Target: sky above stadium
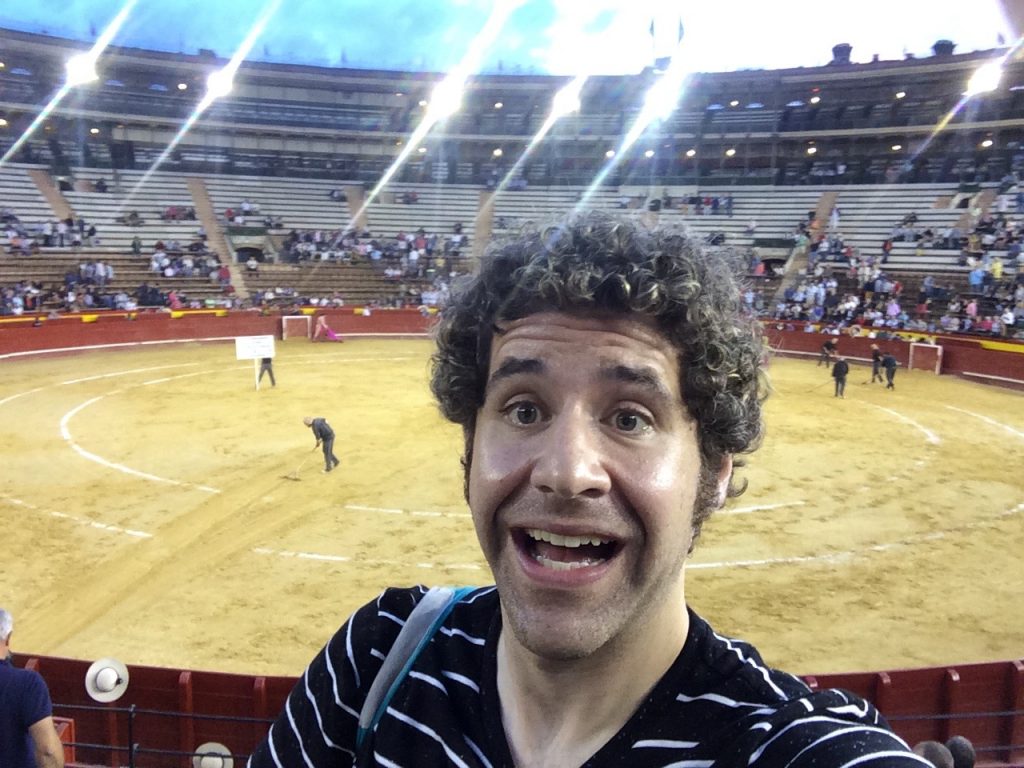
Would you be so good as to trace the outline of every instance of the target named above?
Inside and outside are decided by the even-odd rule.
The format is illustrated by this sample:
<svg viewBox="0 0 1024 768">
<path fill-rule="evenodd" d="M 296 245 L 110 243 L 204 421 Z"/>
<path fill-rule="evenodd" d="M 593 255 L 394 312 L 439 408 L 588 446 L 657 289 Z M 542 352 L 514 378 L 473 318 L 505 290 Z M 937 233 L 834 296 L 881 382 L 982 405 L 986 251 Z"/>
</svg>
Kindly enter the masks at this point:
<svg viewBox="0 0 1024 768">
<path fill-rule="evenodd" d="M 875 53 L 883 59 L 900 59 L 908 52 L 924 58 L 938 39 L 953 40 L 959 53 L 990 49 L 1014 37 L 998 0 L 845 0 L 672 0 L 268 0 L 138 0 L 112 44 L 191 54 L 209 48 L 225 59 L 232 55 L 262 12 L 269 8 L 274 14 L 248 55 L 250 60 L 342 67 L 447 72 L 464 60 L 479 32 L 488 24 L 500 30 L 472 61 L 471 72 L 518 74 L 633 74 L 673 51 L 681 29 L 688 56 L 698 70 L 708 72 L 824 65 L 830 61 L 832 45 L 843 42 L 853 45 L 852 61 L 869 62 Z M 105 0 L 0 0 L 0 27 L 93 42 L 124 4 Z"/>
</svg>

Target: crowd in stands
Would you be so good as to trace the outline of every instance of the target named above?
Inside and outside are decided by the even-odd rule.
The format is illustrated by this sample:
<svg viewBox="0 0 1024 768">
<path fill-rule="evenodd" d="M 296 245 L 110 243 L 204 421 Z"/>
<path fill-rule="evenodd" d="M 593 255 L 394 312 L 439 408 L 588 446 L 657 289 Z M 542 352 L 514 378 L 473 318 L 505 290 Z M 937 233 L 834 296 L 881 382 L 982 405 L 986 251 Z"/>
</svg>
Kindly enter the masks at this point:
<svg viewBox="0 0 1024 768">
<path fill-rule="evenodd" d="M 211 274 L 219 269 L 220 265 L 215 254 L 207 250 L 206 244 L 202 239 L 197 239 L 184 249 L 177 240 L 171 240 L 166 243 L 159 241 L 155 242 L 150 259 L 150 271 L 155 275 L 167 278 L 184 277 L 200 277 L 209 278 Z M 136 255 L 140 254 L 141 244 L 136 237 L 132 245 L 132 252 Z"/>
<path fill-rule="evenodd" d="M 254 217 L 260 214 L 260 205 L 245 198 L 237 207 L 228 207 L 223 213 L 222 219 L 225 224 L 232 226 L 244 226 L 252 221 Z M 267 229 L 280 229 L 284 226 L 282 217 L 265 214 L 258 222 Z M 194 209 L 189 209 L 192 213 L 194 218 Z"/>
<path fill-rule="evenodd" d="M 857 249 L 845 244 L 839 231 L 820 232 L 811 211 L 806 221 L 798 223 L 794 235 L 798 246 L 807 248 L 808 266 L 802 280 L 786 289 L 771 316 L 781 320 L 801 320 L 824 325 L 831 330 L 854 327 L 868 329 L 870 333 L 893 333 L 900 331 L 935 333 L 966 333 L 1002 337 L 1024 337 L 1024 258 L 1020 254 L 1021 222 L 1007 220 L 1003 213 L 980 218 L 969 234 L 952 227 L 937 237 L 930 229 L 918 230 L 918 216 L 910 212 L 896 225 L 878 257 L 860 254 Z M 945 247 L 950 243 L 962 250 L 962 264 L 970 267 L 967 291 L 960 292 L 952 282 L 940 286 L 933 275 L 923 278 L 912 306 L 900 280 L 891 277 L 883 268 L 894 241 L 918 242 L 918 249 L 930 245 Z M 1017 264 L 1016 279 L 1010 280 L 1004 272 L 1004 263 L 997 249 L 1016 245 L 1012 253 Z M 829 228 L 838 229 L 838 216 Z"/>
<path fill-rule="evenodd" d="M 823 269 L 821 263 L 798 284 L 787 288 L 783 298 L 776 306 L 773 317 L 783 320 L 801 320 L 840 329 L 854 327 L 891 333 L 902 331 L 934 333 L 969 333 L 999 337 L 1024 336 L 1024 280 L 1013 286 L 1003 285 L 989 298 L 988 311 L 983 311 L 985 296 L 960 294 L 952 282 L 941 286 L 931 275 L 924 277 L 916 296 L 916 302 L 911 306 L 900 281 L 891 277 L 869 259 L 859 266 L 851 265 L 849 277 L 854 289 L 842 290 L 835 271 Z"/>
<path fill-rule="evenodd" d="M 10 209 L 0 209 L 0 222 L 9 245 L 9 252 L 13 255 L 29 256 L 38 254 L 42 248 L 77 248 L 83 245 L 91 246 L 99 244 L 98 234 L 96 226 L 87 222 L 83 217 L 70 217 L 53 221 L 48 220 L 29 224 L 23 222 Z"/>
</svg>

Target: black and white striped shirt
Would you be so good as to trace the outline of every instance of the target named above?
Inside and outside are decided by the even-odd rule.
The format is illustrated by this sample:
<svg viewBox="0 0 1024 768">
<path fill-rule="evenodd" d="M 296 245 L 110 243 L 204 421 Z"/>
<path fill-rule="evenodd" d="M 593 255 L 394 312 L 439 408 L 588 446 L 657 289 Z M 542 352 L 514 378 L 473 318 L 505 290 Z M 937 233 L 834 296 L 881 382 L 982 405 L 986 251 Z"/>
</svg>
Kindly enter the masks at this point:
<svg viewBox="0 0 1024 768">
<path fill-rule="evenodd" d="M 692 611 L 688 638 L 678 658 L 623 728 L 585 763 L 585 767 L 626 766 L 633 768 L 787 767 L 798 768 L 923 768 L 929 764 L 909 751 L 869 703 L 839 690 L 813 692 L 797 678 L 766 667 L 752 645 L 718 635 Z M 493 587 L 475 590 L 456 606 L 411 669 L 372 736 L 369 764 L 389 768 L 419 766 L 457 766 L 461 768 L 510 768 L 514 765 L 504 733 L 496 684 L 496 649 L 501 627 L 498 593 Z M 316 657 L 296 685 L 267 739 L 250 758 L 249 768 L 322 768 L 353 765 L 358 716 L 367 692 L 400 628 L 425 589 L 390 589 L 355 614 Z"/>
</svg>

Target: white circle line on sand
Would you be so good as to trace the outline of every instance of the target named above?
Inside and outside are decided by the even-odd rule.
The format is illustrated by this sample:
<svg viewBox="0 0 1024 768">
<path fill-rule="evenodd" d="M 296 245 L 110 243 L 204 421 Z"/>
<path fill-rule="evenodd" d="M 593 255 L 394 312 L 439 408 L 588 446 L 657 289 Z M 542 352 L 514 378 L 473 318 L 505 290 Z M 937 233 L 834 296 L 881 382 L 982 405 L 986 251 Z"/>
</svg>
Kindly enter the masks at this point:
<svg viewBox="0 0 1024 768">
<path fill-rule="evenodd" d="M 941 443 L 941 438 L 935 433 L 907 416 L 889 408 L 871 403 L 863 403 L 883 411 L 891 415 L 909 425 L 915 428 L 924 434 L 926 439 L 930 444 L 937 445 Z"/>
<path fill-rule="evenodd" d="M 781 557 L 750 560 L 719 561 L 687 564 L 686 569 L 701 570 L 727 568 L 743 568 L 810 563 L 839 563 L 846 562 L 875 553 L 881 553 L 900 548 L 915 546 L 928 542 L 942 540 L 951 534 L 979 527 L 1024 512 L 1024 503 L 1020 503 L 991 517 L 941 531 L 934 531 L 909 537 L 899 541 L 873 545 L 860 549 L 814 555 Z M 349 556 L 275 549 L 259 547 L 253 549 L 253 553 L 299 559 L 365 565 L 379 565 L 428 569 L 472 570 L 483 571 L 483 567 L 475 564 L 408 562 L 393 560 L 354 558 Z"/>
<path fill-rule="evenodd" d="M 39 392 L 54 386 L 63 386 L 96 380 L 128 375 L 156 370 L 183 367 L 188 367 L 198 365 L 198 363 L 189 363 L 185 364 L 179 364 L 127 370 L 111 372 L 110 373 L 59 382 L 54 385 L 46 385 L 10 395 L 0 400 L 0 406 L 21 397 Z"/>
<path fill-rule="evenodd" d="M 304 360 L 312 360 L 324 362 L 373 362 L 377 361 L 388 362 L 416 360 L 421 360 L 421 357 L 412 355 L 389 357 L 376 357 L 372 356 L 360 357 L 347 356 L 342 354 L 334 355 L 321 355 L 310 354 L 306 355 L 296 355 L 281 359 L 289 361 Z"/>
<path fill-rule="evenodd" d="M 36 393 L 48 388 L 49 387 L 38 387 L 33 389 L 13 394 L 2 399 L 0 399 L 0 406 L 24 396 Z"/>
<path fill-rule="evenodd" d="M 285 558 L 289 558 L 338 563 L 352 563 L 360 565 L 380 565 L 394 567 L 412 567 L 420 569 L 439 570 L 462 570 L 483 571 L 483 567 L 477 564 L 459 563 L 406 562 L 397 560 L 358 558 L 348 556 L 286 550 L 280 550 L 259 547 L 251 550 L 255 553 L 265 555 L 275 555 Z"/>
<path fill-rule="evenodd" d="M 154 371 L 196 366 L 200 363 L 186 363 L 184 364 L 179 364 L 156 366 L 118 371 L 59 382 L 58 386 L 64 386 L 104 379 L 140 373 L 146 373 Z"/>
<path fill-rule="evenodd" d="M 204 342 L 212 342 L 233 341 L 236 336 L 225 336 L 226 337 L 190 338 L 112 343 L 31 350 L 0 354 L 0 359 L 23 357 L 71 352 L 82 352 L 101 349 L 109 349 L 142 346 Z"/>
<path fill-rule="evenodd" d="M 991 517 L 948 529 L 921 534 L 898 541 L 874 545 L 860 549 L 815 555 L 780 557 L 749 560 L 722 561 L 701 563 L 690 563 L 685 567 L 689 570 L 696 570 L 735 567 L 755 567 L 777 565 L 808 563 L 834 563 L 847 562 L 874 553 L 880 553 L 900 548 L 916 546 L 926 542 L 944 539 L 948 535 L 978 527 L 1024 512 L 1024 503 L 1020 503 Z"/>
<path fill-rule="evenodd" d="M 721 509 L 713 514 L 718 515 L 736 515 L 747 514 L 760 511 L 767 511 L 784 508 L 804 506 L 806 501 L 796 501 L 754 505 L 743 507 Z"/>
<path fill-rule="evenodd" d="M 993 426 L 999 427 L 1018 438 L 1024 439 L 1024 433 L 1005 423 L 984 415 L 953 406 L 947 405 L 945 407 L 951 410 L 967 415 L 971 416 L 987 423 Z"/>
<path fill-rule="evenodd" d="M 396 508 L 385 508 L 361 505 L 347 504 L 342 508 L 353 511 L 360 511 L 394 515 L 405 515 L 426 517 L 471 518 L 471 513 L 453 512 L 429 511 L 425 510 L 408 510 Z"/>
<path fill-rule="evenodd" d="M 105 394 L 94 397 L 81 403 L 64 414 L 60 421 L 60 431 L 62 437 L 74 451 L 87 460 L 94 462 L 110 469 L 143 479 L 155 482 L 182 487 L 192 488 L 209 493 L 220 493 L 220 490 L 212 487 L 166 478 L 148 473 L 108 460 L 81 447 L 75 440 L 69 428 L 70 420 L 83 410 L 108 396 L 120 393 L 124 390 L 114 390 Z M 196 374 L 183 374 L 183 376 L 190 376 Z"/>
<path fill-rule="evenodd" d="M 79 525 L 108 532 L 124 534 L 136 538 L 153 538 L 152 534 L 145 532 L 104 523 L 53 510 L 47 510 L 17 498 L 0 494 L 0 500 L 14 506 L 27 509 L 56 518 L 70 521 Z"/>
</svg>

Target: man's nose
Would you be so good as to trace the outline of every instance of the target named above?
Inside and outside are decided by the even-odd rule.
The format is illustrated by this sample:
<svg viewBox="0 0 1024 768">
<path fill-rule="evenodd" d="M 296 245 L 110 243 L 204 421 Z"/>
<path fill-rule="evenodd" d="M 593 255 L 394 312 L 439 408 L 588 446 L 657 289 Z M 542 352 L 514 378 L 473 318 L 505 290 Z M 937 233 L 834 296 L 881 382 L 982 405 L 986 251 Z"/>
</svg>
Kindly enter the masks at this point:
<svg viewBox="0 0 1024 768">
<path fill-rule="evenodd" d="M 536 458 L 531 477 L 534 486 L 545 493 L 551 493 L 563 498 L 588 497 L 598 497 L 609 492 L 611 483 L 606 467 L 607 457 L 604 450 L 604 438 L 600 423 L 577 408 L 568 410 L 556 416 L 544 434 L 539 454 Z"/>
</svg>

